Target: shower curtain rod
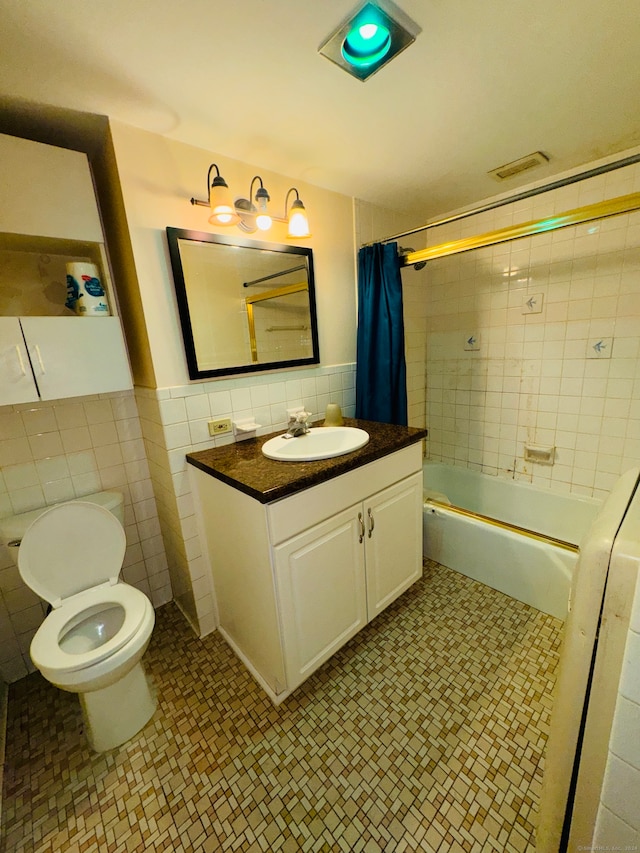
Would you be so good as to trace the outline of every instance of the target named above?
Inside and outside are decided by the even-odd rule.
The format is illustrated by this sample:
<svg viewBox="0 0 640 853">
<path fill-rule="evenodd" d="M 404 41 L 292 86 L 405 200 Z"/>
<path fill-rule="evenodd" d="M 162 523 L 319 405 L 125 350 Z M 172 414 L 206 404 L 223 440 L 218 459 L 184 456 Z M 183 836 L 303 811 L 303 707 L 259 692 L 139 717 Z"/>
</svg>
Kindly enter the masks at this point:
<svg viewBox="0 0 640 853">
<path fill-rule="evenodd" d="M 428 261 L 460 253 L 528 237 L 613 216 L 640 210 L 640 192 L 613 198 L 590 205 L 556 214 L 540 219 L 502 228 L 481 234 L 443 243 L 417 251 L 411 250 L 400 255 L 402 267 L 411 266 L 420 270 Z"/>
<path fill-rule="evenodd" d="M 521 192 L 512 196 L 455 214 L 419 227 L 380 239 L 362 244 L 363 247 L 373 245 L 377 243 L 387 243 L 439 226 L 451 223 L 471 216 L 489 211 L 505 205 L 519 201 L 593 177 L 613 171 L 640 162 L 640 153 L 593 168 L 577 174 L 553 181 L 547 184 Z M 408 266 L 413 265 L 407 262 Z"/>
</svg>

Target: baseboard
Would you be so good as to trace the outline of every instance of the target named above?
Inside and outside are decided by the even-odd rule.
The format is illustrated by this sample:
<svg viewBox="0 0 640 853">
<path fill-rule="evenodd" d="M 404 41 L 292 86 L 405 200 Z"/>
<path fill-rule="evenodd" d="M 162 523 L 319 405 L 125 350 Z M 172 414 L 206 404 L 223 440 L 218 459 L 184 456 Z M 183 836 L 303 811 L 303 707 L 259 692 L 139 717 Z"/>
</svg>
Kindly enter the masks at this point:
<svg viewBox="0 0 640 853">
<path fill-rule="evenodd" d="M 285 690 L 277 694 L 274 691 L 271 685 L 266 682 L 250 661 L 223 628 L 219 626 L 217 630 L 236 655 L 242 662 L 256 681 L 268 695 L 274 705 L 278 705 L 292 693 L 292 690 Z"/>
<path fill-rule="evenodd" d="M 197 625 L 195 625 L 191 618 L 191 617 L 177 599 L 173 598 L 172 602 L 177 608 L 195 635 L 199 638 L 200 634 L 199 629 Z"/>
</svg>

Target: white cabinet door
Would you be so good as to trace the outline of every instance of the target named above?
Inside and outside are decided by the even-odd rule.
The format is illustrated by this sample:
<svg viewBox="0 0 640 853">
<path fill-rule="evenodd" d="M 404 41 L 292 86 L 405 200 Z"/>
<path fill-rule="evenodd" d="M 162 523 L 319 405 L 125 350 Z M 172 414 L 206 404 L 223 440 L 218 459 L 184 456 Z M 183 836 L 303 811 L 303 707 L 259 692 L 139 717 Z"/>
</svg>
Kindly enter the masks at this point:
<svg viewBox="0 0 640 853">
<path fill-rule="evenodd" d="M 276 581 L 280 612 L 288 690 L 292 689 L 304 681 L 311 673 L 363 627 L 367 623 L 364 548 L 360 540 L 362 506 L 350 508 L 284 543 L 274 549 Z"/>
<path fill-rule="evenodd" d="M 0 405 L 37 401 L 39 398 L 18 318 L 12 317 L 0 317 Z"/>
<path fill-rule="evenodd" d="M 25 139 L 0 134 L 0 232 L 99 242 L 104 240 L 87 156 L 83 153 Z"/>
<path fill-rule="evenodd" d="M 369 498 L 364 504 L 365 518 L 367 530 L 366 543 L 367 609 L 369 621 L 377 615 L 422 575 L 422 474 L 416 474 Z"/>
<path fill-rule="evenodd" d="M 117 317 L 24 317 L 20 319 L 41 399 L 48 400 L 95 394 L 132 388 L 131 375 L 120 323 Z"/>
</svg>

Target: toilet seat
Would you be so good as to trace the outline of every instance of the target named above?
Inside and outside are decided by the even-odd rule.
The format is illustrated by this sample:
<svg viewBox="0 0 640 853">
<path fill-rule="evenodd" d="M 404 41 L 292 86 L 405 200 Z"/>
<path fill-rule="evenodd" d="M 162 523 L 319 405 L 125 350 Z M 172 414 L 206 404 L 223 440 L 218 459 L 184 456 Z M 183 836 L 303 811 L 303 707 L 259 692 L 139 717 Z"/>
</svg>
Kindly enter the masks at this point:
<svg viewBox="0 0 640 853">
<path fill-rule="evenodd" d="M 143 622 L 148 609 L 151 605 L 144 593 L 124 583 L 111 584 L 107 583 L 93 589 L 84 591 L 67 599 L 48 615 L 34 636 L 30 650 L 33 662 L 39 668 L 55 669 L 59 674 L 77 671 L 96 664 L 118 651 L 135 635 Z M 124 611 L 124 622 L 114 637 L 95 649 L 79 654 L 66 652 L 60 646 L 60 638 L 70 622 L 85 612 L 93 611 L 96 615 L 114 605 L 120 605 Z"/>
<path fill-rule="evenodd" d="M 57 608 L 67 599 L 81 592 L 108 582 L 115 584 L 119 576 L 126 549 L 126 538 L 124 530 L 117 518 L 107 508 L 85 501 L 73 501 L 64 504 L 54 505 L 39 515 L 25 531 L 19 550 L 18 559 L 19 572 L 26 584 L 41 597 Z"/>
</svg>

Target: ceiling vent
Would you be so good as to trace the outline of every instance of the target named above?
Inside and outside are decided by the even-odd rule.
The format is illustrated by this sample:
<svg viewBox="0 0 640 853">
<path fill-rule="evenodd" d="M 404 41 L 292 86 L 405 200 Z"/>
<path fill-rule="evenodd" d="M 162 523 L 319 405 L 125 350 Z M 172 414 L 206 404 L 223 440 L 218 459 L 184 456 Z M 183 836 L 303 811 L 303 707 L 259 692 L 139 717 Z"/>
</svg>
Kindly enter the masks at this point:
<svg viewBox="0 0 640 853">
<path fill-rule="evenodd" d="M 545 164 L 549 162 L 549 158 L 541 152 L 538 151 L 504 165 L 493 170 L 487 173 L 499 181 L 504 181 L 516 176 L 523 172 Z"/>
</svg>

